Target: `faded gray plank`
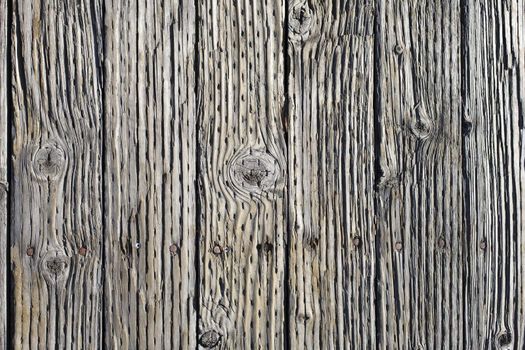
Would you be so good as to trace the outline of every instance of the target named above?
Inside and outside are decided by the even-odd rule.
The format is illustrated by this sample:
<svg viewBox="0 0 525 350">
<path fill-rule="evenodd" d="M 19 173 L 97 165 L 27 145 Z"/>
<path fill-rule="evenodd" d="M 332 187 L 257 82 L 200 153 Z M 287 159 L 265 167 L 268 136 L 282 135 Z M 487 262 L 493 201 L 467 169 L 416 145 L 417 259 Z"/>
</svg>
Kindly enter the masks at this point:
<svg viewBox="0 0 525 350">
<path fill-rule="evenodd" d="M 283 85 L 283 37 L 284 3 L 278 0 L 252 0 L 241 2 L 222 0 L 199 0 L 199 78 L 200 120 L 199 124 L 200 174 L 199 180 L 200 216 L 199 244 L 200 262 L 199 345 L 204 348 L 216 346 L 223 349 L 250 348 L 281 349 L 287 332 L 283 329 L 284 315 L 284 239 L 286 235 L 286 160 L 286 150 L 283 123 L 284 90 Z"/>
<path fill-rule="evenodd" d="M 374 86 L 374 30 L 375 8 L 374 1 L 296 1 L 289 3 L 289 47 L 290 67 L 288 88 L 290 124 L 289 130 L 290 236 L 289 264 L 290 302 L 290 345 L 292 349 L 377 349 L 376 328 L 375 279 L 377 258 L 375 254 L 376 234 L 374 218 L 374 116 L 373 112 Z"/>
<path fill-rule="evenodd" d="M 379 71 L 379 85 L 378 122 L 380 126 L 379 166 L 382 173 L 378 186 L 378 217 L 380 241 L 380 295 L 381 321 L 378 329 L 380 348 L 397 349 L 451 349 L 464 348 L 465 337 L 469 335 L 469 320 L 462 316 L 465 307 L 464 292 L 465 275 L 463 263 L 465 258 L 464 246 L 468 244 L 463 228 L 461 154 L 461 59 L 460 55 L 461 23 L 459 0 L 443 0 L 403 1 L 385 0 L 379 2 L 377 43 L 379 54 L 376 67 Z"/>
<path fill-rule="evenodd" d="M 101 110 L 102 106 L 100 61 L 101 47 L 101 10 L 99 1 L 60 1 L 19 0 L 13 2 L 13 45 L 12 50 L 13 108 L 13 144 L 12 193 L 11 262 L 14 285 L 12 346 L 17 349 L 40 348 L 100 348 L 101 264 Z"/>
<path fill-rule="evenodd" d="M 7 120 L 8 120 L 7 93 L 9 88 L 8 81 L 7 63 L 9 50 L 8 45 L 8 26 L 7 22 L 8 16 L 7 0 L 0 0 L 0 348 L 5 349 L 7 344 L 6 331 L 7 309 L 7 301 L 6 297 L 7 283 L 6 267 L 7 244 L 8 227 L 7 216 L 8 187 L 7 168 L 8 157 L 7 152 L 8 136 L 9 134 Z"/>
<path fill-rule="evenodd" d="M 466 247 L 469 258 L 468 273 L 468 305 L 466 318 L 470 320 L 469 329 L 470 336 L 465 348 L 493 349 L 506 348 L 525 349 L 525 230 L 525 132 L 524 128 L 525 68 L 525 2 L 521 0 L 513 1 L 501 1 L 469 0 L 465 9 L 465 110 L 463 117 L 464 153 Z"/>
<path fill-rule="evenodd" d="M 105 162 L 105 269 L 105 345 L 111 349 L 190 349 L 196 347 L 196 311 L 194 306 L 195 282 L 195 221 L 196 111 L 194 53 L 196 40 L 195 29 L 195 10 L 192 1 L 135 0 L 125 1 L 105 1 Z"/>
</svg>

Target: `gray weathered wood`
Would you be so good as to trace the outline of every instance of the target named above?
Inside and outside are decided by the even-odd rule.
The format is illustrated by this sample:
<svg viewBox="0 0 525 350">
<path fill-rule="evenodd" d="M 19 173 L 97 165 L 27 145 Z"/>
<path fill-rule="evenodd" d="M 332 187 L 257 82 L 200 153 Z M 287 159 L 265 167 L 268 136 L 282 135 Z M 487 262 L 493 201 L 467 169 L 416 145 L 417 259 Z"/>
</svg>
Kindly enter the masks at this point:
<svg viewBox="0 0 525 350">
<path fill-rule="evenodd" d="M 13 144 L 11 196 L 11 271 L 13 278 L 14 300 L 10 300 L 14 333 L 10 342 L 14 349 L 40 348 L 44 349 L 99 348 L 102 293 L 101 278 L 101 115 L 102 109 L 101 86 L 101 5 L 99 1 L 60 1 L 18 0 L 13 2 L 12 45 L 11 49 L 13 110 Z"/>
<path fill-rule="evenodd" d="M 376 110 L 379 127 L 379 166 L 381 173 L 378 183 L 377 213 L 378 217 L 379 255 L 380 273 L 379 277 L 380 299 L 376 301 L 382 312 L 378 331 L 380 348 L 397 349 L 455 349 L 464 348 L 465 337 L 469 336 L 470 321 L 463 316 L 465 305 L 464 283 L 466 277 L 464 269 L 465 255 L 464 247 L 469 244 L 463 229 L 461 150 L 461 13 L 459 0 L 442 0 L 406 1 L 378 0 L 377 39 L 378 101 Z"/>
<path fill-rule="evenodd" d="M 195 73 L 194 65 L 196 36 L 195 31 L 195 10 L 192 1 L 158 1 L 140 0 L 126 2 L 116 0 L 105 2 L 105 82 L 104 86 L 105 148 L 105 199 L 105 272 L 104 320 L 105 346 L 114 349 L 189 349 L 196 347 L 196 312 L 194 304 L 196 270 L 195 265 L 196 240 L 195 236 L 196 124 Z"/>
<path fill-rule="evenodd" d="M 7 305 L 6 293 L 7 285 L 7 278 L 6 271 L 7 261 L 6 257 L 7 253 L 7 237 L 8 233 L 7 229 L 8 225 L 7 218 L 8 189 L 7 166 L 8 158 L 7 154 L 8 132 L 7 117 L 8 119 L 7 95 L 9 87 L 7 66 L 8 52 L 8 17 L 7 0 L 0 0 L 0 348 L 5 349 L 7 344 L 6 333 Z"/>
<path fill-rule="evenodd" d="M 200 169 L 199 188 L 200 211 L 199 226 L 200 277 L 199 281 L 199 347 L 206 348 L 215 347 L 225 349 L 250 348 L 281 349 L 287 336 L 284 328 L 284 241 L 286 234 L 286 147 L 284 133 L 283 37 L 284 3 L 278 0 L 253 0 L 240 2 L 220 0 L 198 0 L 199 52 L 199 165 Z"/>
<path fill-rule="evenodd" d="M 464 75 L 465 96 L 463 120 L 464 177 L 465 185 L 465 248 L 469 261 L 466 267 L 467 307 L 463 316 L 469 320 L 469 336 L 464 348 L 481 349 L 525 349 L 525 343 L 525 197 L 525 133 L 524 129 L 525 77 L 525 1 L 488 1 L 470 0 L 466 2 L 464 26 L 465 44 L 463 55 L 465 64 Z"/>
<path fill-rule="evenodd" d="M 376 234 L 374 218 L 374 117 L 373 113 L 374 83 L 374 28 L 375 10 L 374 1 L 292 1 L 288 5 L 290 71 L 288 88 L 290 124 L 288 141 L 290 197 L 289 281 L 290 285 L 290 345 L 292 349 L 377 349 L 376 325 L 375 282 L 377 257 L 375 253 Z"/>
</svg>

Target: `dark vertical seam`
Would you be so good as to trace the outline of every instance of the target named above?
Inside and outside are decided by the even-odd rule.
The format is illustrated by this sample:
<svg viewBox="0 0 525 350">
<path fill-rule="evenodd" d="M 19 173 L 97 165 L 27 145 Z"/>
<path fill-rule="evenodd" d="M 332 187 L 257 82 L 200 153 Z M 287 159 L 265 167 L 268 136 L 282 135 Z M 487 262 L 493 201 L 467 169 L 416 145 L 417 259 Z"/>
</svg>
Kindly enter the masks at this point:
<svg viewBox="0 0 525 350">
<path fill-rule="evenodd" d="M 6 213 L 7 217 L 6 224 L 6 246 L 1 248 L 6 250 L 6 263 L 5 267 L 6 279 L 6 284 L 4 292 L 6 297 L 6 301 L 15 300 L 14 291 L 14 279 L 12 274 L 11 259 L 11 221 L 14 220 L 11 214 L 12 210 L 12 192 L 9 187 L 13 185 L 12 163 L 13 159 L 13 146 L 12 123 L 14 116 L 14 109 L 12 89 L 13 85 L 12 72 L 12 60 L 14 59 L 12 43 L 13 15 L 13 0 L 7 0 L 7 13 L 6 50 L 8 50 L 6 57 L 1 59 L 6 59 L 6 81 L 7 125 L 7 130 L 6 134 L 7 140 L 7 147 L 6 168 L 8 184 L 6 190 Z M 14 346 L 15 323 L 15 308 L 13 302 L 6 302 L 6 314 L 2 321 L 6 323 L 2 325 L 4 333 L 4 344 L 0 344 L 4 349 L 8 349 L 10 344 Z"/>
<path fill-rule="evenodd" d="M 195 30 L 194 59 L 194 69 L 195 73 L 194 82 L 194 93 L 196 114 L 194 122 L 195 122 L 195 165 L 196 179 L 194 182 L 195 192 L 195 256 L 193 257 L 196 276 L 195 281 L 193 306 L 195 311 L 196 323 L 195 345 L 198 350 L 200 313 L 200 298 L 201 294 L 200 287 L 200 241 L 202 228 L 200 219 L 202 211 L 201 204 L 201 180 L 202 174 L 200 165 L 201 151 L 199 140 L 201 139 L 200 134 L 200 126 L 203 110 L 200 106 L 201 102 L 199 93 L 200 75 L 200 54 L 199 7 L 199 0 L 194 0 L 195 16 L 195 22 L 194 20 Z"/>
<path fill-rule="evenodd" d="M 460 238 L 460 245 L 464 251 L 465 257 L 462 270 L 463 276 L 470 278 L 471 273 L 470 268 L 470 248 L 472 243 L 475 247 L 478 242 L 471 242 L 471 216 L 470 199 L 468 195 L 471 192 L 467 166 L 465 159 L 467 153 L 466 144 L 467 134 L 471 129 L 471 123 L 465 119 L 467 111 L 466 102 L 467 87 L 468 81 L 467 76 L 468 52 L 466 44 L 467 44 L 468 20 L 467 22 L 468 11 L 467 0 L 460 0 L 460 53 L 461 91 L 460 95 L 461 113 L 461 153 L 460 153 L 462 177 L 463 178 L 464 190 L 462 194 L 463 211 L 463 226 Z M 467 281 L 462 299 L 462 309 L 466 310 L 467 301 L 470 295 L 470 283 Z M 467 336 L 471 333 L 469 328 L 467 322 L 463 322 L 463 348 L 469 347 Z M 469 320 L 469 315 L 466 315 L 465 319 Z"/>
<path fill-rule="evenodd" d="M 290 306 L 290 275 L 289 264 L 291 249 L 290 245 L 291 239 L 291 235 L 290 206 L 291 202 L 290 193 L 290 173 L 289 169 L 290 155 L 290 146 L 291 142 L 288 130 L 290 123 L 290 104 L 289 81 L 289 75 L 291 72 L 291 62 L 289 52 L 289 17 L 288 6 L 289 2 L 286 1 L 284 7 L 284 22 L 282 46 L 284 58 L 284 74 L 283 83 L 284 97 L 283 114 L 282 118 L 286 151 L 286 160 L 287 164 L 286 179 L 286 199 L 285 208 L 286 234 L 284 248 L 284 305 L 284 315 L 283 326 L 284 350 L 291 349 Z"/>
<path fill-rule="evenodd" d="M 373 110 L 374 160 L 374 215 L 373 220 L 375 228 L 374 246 L 375 250 L 374 273 L 374 298 L 375 326 L 377 346 L 381 343 L 381 317 L 382 317 L 380 304 L 381 300 L 381 294 L 379 290 L 381 283 L 380 275 L 381 271 L 380 267 L 381 247 L 380 241 L 381 235 L 379 223 L 380 201 L 380 185 L 383 174 L 381 167 L 381 117 L 380 113 L 381 109 L 380 66 L 380 33 L 380 13 L 379 2 L 375 3 L 374 29 L 373 78 L 374 95 L 373 102 Z"/>
<path fill-rule="evenodd" d="M 106 82 L 105 75 L 106 71 L 105 67 L 106 43 L 107 36 L 105 18 L 106 3 L 103 2 L 100 9 L 102 22 L 100 26 L 100 37 L 101 41 L 100 45 L 101 49 L 98 63 L 101 81 L 102 92 L 102 101 L 100 115 L 101 120 L 100 124 L 101 128 L 100 132 L 101 148 L 101 179 L 100 187 L 102 196 L 101 211 L 102 215 L 101 222 L 101 227 L 102 235 L 100 243 L 101 261 L 102 266 L 101 271 L 102 299 L 101 318 L 99 322 L 100 333 L 100 337 L 99 341 L 102 349 L 107 349 L 106 338 L 106 306 L 106 280 L 105 276 L 106 264 L 106 242 L 105 238 L 110 236 L 106 231 L 106 199 L 109 195 L 109 191 L 106 190 L 106 176 L 108 176 L 106 166 L 107 159 L 106 148 L 106 135 L 108 128 L 106 128 L 105 108 L 106 106 Z"/>
</svg>

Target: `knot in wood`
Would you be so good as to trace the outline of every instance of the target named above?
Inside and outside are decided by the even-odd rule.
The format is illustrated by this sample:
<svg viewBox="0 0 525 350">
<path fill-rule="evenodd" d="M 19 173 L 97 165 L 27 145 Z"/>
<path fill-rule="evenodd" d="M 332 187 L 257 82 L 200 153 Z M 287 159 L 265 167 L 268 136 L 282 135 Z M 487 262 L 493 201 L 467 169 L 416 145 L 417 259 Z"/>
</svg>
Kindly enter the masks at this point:
<svg viewBox="0 0 525 350">
<path fill-rule="evenodd" d="M 268 153 L 257 151 L 251 151 L 250 153 L 238 156 L 237 158 L 233 160 L 230 169 L 230 174 L 235 190 L 242 192 L 257 193 L 274 189 L 276 183 L 280 175 L 280 168 L 275 158 Z"/>
<path fill-rule="evenodd" d="M 512 334 L 509 332 L 503 332 L 503 333 L 499 335 L 498 340 L 500 347 L 506 347 L 512 344 Z"/>
<path fill-rule="evenodd" d="M 213 248 L 212 251 L 214 255 L 219 255 L 223 253 L 223 251 L 222 247 L 218 244 L 216 243 Z"/>
<path fill-rule="evenodd" d="M 398 43 L 398 44 L 395 45 L 394 50 L 395 54 L 400 55 L 403 53 L 404 49 L 402 45 Z"/>
<path fill-rule="evenodd" d="M 266 254 L 270 254 L 273 250 L 273 244 L 269 242 L 266 242 L 262 244 L 257 244 L 256 248 L 259 252 L 263 252 Z"/>
<path fill-rule="evenodd" d="M 32 162 L 32 170 L 35 177 L 40 181 L 55 181 L 60 177 L 64 170 L 66 161 L 65 152 L 55 143 L 50 142 L 46 144 L 35 152 Z"/>
<path fill-rule="evenodd" d="M 401 241 L 397 241 L 394 246 L 395 250 L 399 252 L 400 251 L 403 249 L 403 243 Z"/>
<path fill-rule="evenodd" d="M 68 258 L 62 253 L 58 251 L 49 251 L 45 253 L 41 260 L 40 266 L 40 270 L 47 282 L 53 285 L 61 282 L 65 281 L 67 275 L 68 267 Z"/>
<path fill-rule="evenodd" d="M 304 39 L 309 33 L 312 26 L 313 18 L 313 14 L 311 9 L 306 1 L 302 1 L 292 6 L 289 21 L 290 37 L 299 40 Z"/>
<path fill-rule="evenodd" d="M 487 249 L 487 243 L 486 239 L 482 238 L 484 239 L 481 239 L 480 244 L 480 249 L 484 251 Z"/>
<path fill-rule="evenodd" d="M 199 343 L 202 347 L 207 348 L 213 348 L 219 345 L 222 336 L 218 333 L 212 330 L 204 332 L 200 335 L 199 339 Z"/>
<path fill-rule="evenodd" d="M 444 238 L 442 237 L 441 236 L 438 240 L 438 245 L 440 249 L 444 249 L 446 246 L 446 242 Z"/>
</svg>

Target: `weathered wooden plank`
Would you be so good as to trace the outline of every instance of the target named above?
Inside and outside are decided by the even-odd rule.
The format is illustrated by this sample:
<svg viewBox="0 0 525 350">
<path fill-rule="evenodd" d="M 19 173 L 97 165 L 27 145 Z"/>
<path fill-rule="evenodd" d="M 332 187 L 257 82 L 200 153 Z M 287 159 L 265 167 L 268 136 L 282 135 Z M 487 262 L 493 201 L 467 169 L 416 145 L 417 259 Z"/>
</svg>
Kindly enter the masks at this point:
<svg viewBox="0 0 525 350">
<path fill-rule="evenodd" d="M 60 1 L 18 0 L 13 2 L 12 46 L 13 114 L 13 160 L 11 192 L 11 263 L 14 287 L 12 346 L 18 348 L 100 348 L 101 292 L 101 109 L 101 3 L 97 1 Z"/>
<path fill-rule="evenodd" d="M 0 0 L 0 348 L 5 349 L 7 344 L 6 331 L 7 309 L 7 301 L 6 297 L 7 285 L 7 258 L 7 247 L 8 223 L 7 218 L 8 186 L 7 167 L 8 158 L 7 147 L 9 134 L 7 121 L 8 115 L 7 96 L 9 87 L 8 82 L 7 60 L 8 54 L 8 15 L 7 0 Z"/>
<path fill-rule="evenodd" d="M 379 232 L 381 320 L 378 331 L 380 347 L 392 349 L 451 349 L 464 348 L 464 341 L 469 332 L 469 320 L 462 316 L 465 306 L 464 293 L 465 274 L 463 264 L 465 257 L 463 247 L 471 243 L 467 241 L 463 229 L 461 153 L 461 61 L 460 57 L 461 23 L 460 0 L 444 0 L 403 1 L 386 0 L 378 2 L 377 52 L 377 67 L 379 71 L 378 119 L 379 127 L 379 168 L 382 173 L 378 183 L 378 197 L 377 201 Z"/>
<path fill-rule="evenodd" d="M 465 60 L 465 106 L 463 118 L 463 132 L 465 193 L 464 214 L 465 218 L 466 250 L 469 257 L 467 268 L 468 284 L 467 305 L 465 317 L 469 320 L 469 337 L 465 347 L 475 349 L 525 348 L 525 208 L 525 146 L 524 113 L 525 91 L 525 2 L 521 0 L 515 1 L 498 1 L 470 0 L 466 3 L 464 22 L 465 43 L 463 56 Z"/>
<path fill-rule="evenodd" d="M 288 140 L 289 148 L 290 217 L 289 281 L 290 349 L 377 349 L 375 287 L 377 257 L 375 248 L 377 238 L 374 219 L 374 68 L 374 30 L 375 8 L 374 1 L 315 1 L 291 1 L 288 6 L 288 19 L 290 69 L 288 83 L 290 127 Z"/>
<path fill-rule="evenodd" d="M 195 9 L 192 1 L 115 0 L 105 2 L 105 161 L 105 278 L 105 346 L 116 349 L 190 349 L 196 347 L 196 314 L 194 302 L 196 270 L 195 266 L 196 150 L 196 111 L 194 58 L 195 54 Z"/>
<path fill-rule="evenodd" d="M 284 131 L 283 38 L 284 4 L 278 0 L 253 0 L 241 2 L 221 0 L 198 0 L 199 23 L 199 121 L 199 187 L 200 209 L 199 250 L 200 254 L 199 289 L 199 345 L 203 348 L 216 347 L 225 349 L 248 348 L 274 349 L 282 348 L 286 331 L 283 327 L 284 315 L 284 239 L 286 235 L 286 149 Z"/>
</svg>

